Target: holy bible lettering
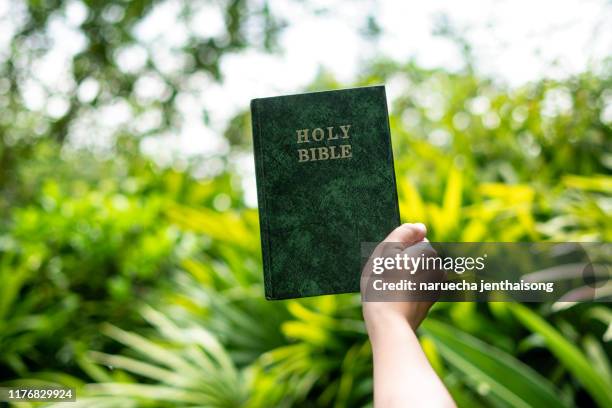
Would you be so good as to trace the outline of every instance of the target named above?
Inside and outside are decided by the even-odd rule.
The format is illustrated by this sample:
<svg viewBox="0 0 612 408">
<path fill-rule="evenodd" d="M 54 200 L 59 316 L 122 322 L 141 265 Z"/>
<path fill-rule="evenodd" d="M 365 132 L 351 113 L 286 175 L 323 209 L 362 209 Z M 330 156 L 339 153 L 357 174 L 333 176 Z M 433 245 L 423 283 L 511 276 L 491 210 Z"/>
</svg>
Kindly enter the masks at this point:
<svg viewBox="0 0 612 408">
<path fill-rule="evenodd" d="M 322 146 L 297 149 L 298 157 L 298 162 L 303 162 L 323 160 L 344 159 L 352 157 L 351 145 L 348 143 L 338 145 L 336 144 Z M 344 141 L 350 139 L 349 130 L 352 125 L 348 124 L 339 126 L 340 133 L 334 126 L 325 127 L 325 129 L 320 127 L 312 129 L 302 129 L 296 130 L 297 138 L 297 144 L 311 143 L 316 142 L 330 142 L 336 140 Z"/>
</svg>

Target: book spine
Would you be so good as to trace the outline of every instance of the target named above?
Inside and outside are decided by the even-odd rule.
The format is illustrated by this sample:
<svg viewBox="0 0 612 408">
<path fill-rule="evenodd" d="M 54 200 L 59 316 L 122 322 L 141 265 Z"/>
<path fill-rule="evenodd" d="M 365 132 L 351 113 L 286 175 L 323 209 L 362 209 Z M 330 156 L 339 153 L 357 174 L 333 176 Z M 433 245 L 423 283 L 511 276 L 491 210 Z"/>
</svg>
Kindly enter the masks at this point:
<svg viewBox="0 0 612 408">
<path fill-rule="evenodd" d="M 251 102 L 252 128 L 255 166 L 260 227 L 262 257 L 264 276 L 264 283 L 265 295 L 267 299 L 274 299 L 273 288 L 271 278 L 270 247 L 269 237 L 268 218 L 266 199 L 266 193 L 264 187 L 265 173 L 263 159 L 263 142 L 260 127 L 259 104 L 256 99 Z"/>
<path fill-rule="evenodd" d="M 386 94 L 386 88 L 382 85 L 382 93 L 386 118 L 386 125 L 387 135 L 386 135 L 388 146 L 388 158 L 391 169 L 392 180 L 393 188 L 392 192 L 394 196 L 396 218 L 395 223 L 397 228 L 401 223 L 401 215 L 399 209 L 399 199 L 397 189 L 396 171 L 394 161 L 391 135 L 389 119 L 389 112 Z"/>
</svg>

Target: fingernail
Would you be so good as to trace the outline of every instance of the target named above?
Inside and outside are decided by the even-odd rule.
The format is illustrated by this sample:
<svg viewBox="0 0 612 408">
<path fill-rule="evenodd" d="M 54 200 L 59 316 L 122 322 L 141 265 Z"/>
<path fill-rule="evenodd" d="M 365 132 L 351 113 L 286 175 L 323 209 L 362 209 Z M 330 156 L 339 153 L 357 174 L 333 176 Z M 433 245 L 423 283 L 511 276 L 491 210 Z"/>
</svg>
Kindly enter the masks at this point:
<svg viewBox="0 0 612 408">
<path fill-rule="evenodd" d="M 416 224 L 412 224 L 419 229 L 420 229 L 425 232 L 427 231 L 427 230 L 426 226 L 422 223 L 414 223 Z"/>
</svg>

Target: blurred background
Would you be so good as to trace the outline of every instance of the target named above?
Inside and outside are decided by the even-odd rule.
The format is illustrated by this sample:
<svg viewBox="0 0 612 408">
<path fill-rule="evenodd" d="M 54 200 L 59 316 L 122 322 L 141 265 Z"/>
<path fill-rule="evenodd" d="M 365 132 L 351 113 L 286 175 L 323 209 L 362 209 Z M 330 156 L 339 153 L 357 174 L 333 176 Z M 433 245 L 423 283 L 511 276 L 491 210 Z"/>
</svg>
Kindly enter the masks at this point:
<svg viewBox="0 0 612 408">
<path fill-rule="evenodd" d="M 611 241 L 612 233 L 612 4 L 609 0 L 428 2 L 247 0 L 0 0 L 0 383 L 4 385 L 59 385 L 77 387 L 78 406 L 345 407 L 372 406 L 371 356 L 357 294 L 275 302 L 264 301 L 249 112 L 249 99 L 279 94 L 386 83 L 402 219 L 427 223 L 432 241 Z M 612 310 L 606 302 L 550 304 L 465 303 L 437 304 L 419 334 L 424 350 L 460 407 L 612 406 Z"/>
</svg>

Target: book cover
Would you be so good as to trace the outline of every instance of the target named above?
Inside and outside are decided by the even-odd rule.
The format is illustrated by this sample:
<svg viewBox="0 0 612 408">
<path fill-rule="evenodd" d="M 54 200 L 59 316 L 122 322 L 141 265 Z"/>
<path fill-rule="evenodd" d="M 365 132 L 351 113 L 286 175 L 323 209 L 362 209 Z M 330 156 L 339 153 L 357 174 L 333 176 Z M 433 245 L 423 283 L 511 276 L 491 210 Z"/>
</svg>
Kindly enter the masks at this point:
<svg viewBox="0 0 612 408">
<path fill-rule="evenodd" d="M 359 291 L 361 269 L 360 242 L 379 242 L 400 223 L 385 90 L 384 86 L 366 87 L 255 99 L 251 101 L 253 134 L 265 291 L 266 299 L 282 299 Z"/>
</svg>

